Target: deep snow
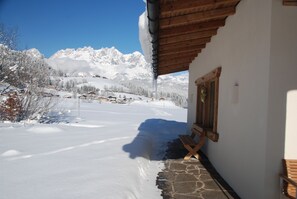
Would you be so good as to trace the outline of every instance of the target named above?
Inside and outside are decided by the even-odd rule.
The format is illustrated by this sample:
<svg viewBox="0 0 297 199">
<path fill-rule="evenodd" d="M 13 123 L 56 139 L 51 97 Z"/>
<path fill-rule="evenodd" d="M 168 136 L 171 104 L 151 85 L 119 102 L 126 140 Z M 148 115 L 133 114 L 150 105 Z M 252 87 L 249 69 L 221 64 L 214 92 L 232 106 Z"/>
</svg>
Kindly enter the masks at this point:
<svg viewBox="0 0 297 199">
<path fill-rule="evenodd" d="M 7 123 L 0 123 L 0 199 L 30 199 L 34 198 L 43 199 L 86 199 L 111 198 L 148 199 L 161 198 L 160 192 L 155 185 L 156 176 L 163 166 L 161 160 L 166 146 L 166 142 L 185 132 L 186 110 L 177 107 L 167 102 L 156 102 L 152 103 L 140 102 L 127 105 L 91 103 L 80 103 L 80 110 L 78 114 L 76 101 L 68 98 L 65 102 L 71 111 L 65 111 L 68 115 L 60 115 L 61 123 L 44 124 L 22 123 L 15 124 Z"/>
</svg>

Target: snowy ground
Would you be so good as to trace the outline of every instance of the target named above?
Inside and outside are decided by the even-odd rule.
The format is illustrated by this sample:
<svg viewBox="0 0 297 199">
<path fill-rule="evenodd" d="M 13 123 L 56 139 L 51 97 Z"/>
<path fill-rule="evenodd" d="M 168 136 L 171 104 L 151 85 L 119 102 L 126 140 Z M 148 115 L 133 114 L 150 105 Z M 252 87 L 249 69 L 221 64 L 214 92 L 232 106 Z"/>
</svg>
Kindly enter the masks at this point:
<svg viewBox="0 0 297 199">
<path fill-rule="evenodd" d="M 174 138 L 179 134 L 185 132 L 186 110 L 174 106 L 166 102 L 158 102 L 152 103 L 140 102 L 127 105 L 88 103 L 80 103 L 80 113 L 74 100 L 70 99 L 66 101 L 68 106 L 72 110 L 67 117 L 61 116 L 61 120 L 70 122 L 47 124 L 36 124 L 22 123 L 18 124 L 0 123 L 0 199 L 96 199 L 100 198 L 125 199 L 148 199 L 161 198 L 160 192 L 155 185 L 156 175 L 163 166 L 161 160 L 167 141 Z"/>
</svg>

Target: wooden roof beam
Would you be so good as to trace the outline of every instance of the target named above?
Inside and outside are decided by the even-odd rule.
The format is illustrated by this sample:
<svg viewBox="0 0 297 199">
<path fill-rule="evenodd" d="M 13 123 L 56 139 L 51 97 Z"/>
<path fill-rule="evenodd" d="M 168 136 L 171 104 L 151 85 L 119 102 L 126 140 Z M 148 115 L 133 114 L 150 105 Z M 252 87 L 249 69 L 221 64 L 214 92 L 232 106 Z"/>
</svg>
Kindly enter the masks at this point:
<svg viewBox="0 0 297 199">
<path fill-rule="evenodd" d="M 168 60 L 163 60 L 158 62 L 158 65 L 161 66 L 167 66 L 186 63 L 191 63 L 195 57 L 187 57 L 185 58 L 174 59 Z"/>
<path fill-rule="evenodd" d="M 183 53 L 175 54 L 160 56 L 159 54 L 159 60 L 157 61 L 161 62 L 165 61 L 169 61 L 173 59 L 183 59 L 196 57 L 198 53 L 197 51 L 193 51 L 190 53 Z"/>
<path fill-rule="evenodd" d="M 158 69 L 163 70 L 164 69 L 173 68 L 177 68 L 183 66 L 190 66 L 188 65 L 192 62 L 185 62 L 183 63 L 176 64 L 166 65 L 168 66 L 163 65 L 159 65 Z"/>
<path fill-rule="evenodd" d="M 225 20 L 216 20 L 214 21 L 204 22 L 196 24 L 191 24 L 183 26 L 169 28 L 167 29 L 161 29 L 159 34 L 159 38 L 171 37 L 174 36 L 190 33 L 209 30 L 216 29 L 225 25 Z"/>
<path fill-rule="evenodd" d="M 192 60 L 196 57 L 198 53 L 196 52 L 189 54 L 185 54 L 182 56 L 176 57 L 176 55 L 173 55 L 163 56 L 161 60 L 158 61 L 159 64 L 163 64 L 167 65 L 167 63 L 182 63 L 184 60 L 189 61 L 187 60 Z"/>
<path fill-rule="evenodd" d="M 211 10 L 209 11 L 205 11 L 183 15 L 172 17 L 160 19 L 159 27 L 162 29 L 178 26 L 203 22 L 211 20 L 214 20 L 223 19 L 231 15 L 235 14 L 235 7 L 233 6 L 231 7 Z"/>
<path fill-rule="evenodd" d="M 217 34 L 217 30 L 206 30 L 208 31 L 203 31 L 195 33 L 191 33 L 183 35 L 181 35 L 173 37 L 164 38 L 160 38 L 159 43 L 161 45 L 165 44 L 176 43 L 189 40 L 204 38 L 208 38 L 213 36 Z"/>
<path fill-rule="evenodd" d="M 214 7 L 223 6 L 227 4 L 231 4 L 235 5 L 241 1 L 239 0 L 175 0 L 177 1 L 172 1 L 168 3 L 162 4 L 160 5 L 161 9 L 161 13 L 160 17 L 162 18 L 162 17 L 170 15 L 174 15 L 174 14 L 187 11 L 190 9 L 196 9 L 208 7 Z"/>
<path fill-rule="evenodd" d="M 187 47 L 191 48 L 193 46 L 199 45 L 203 45 L 209 42 L 210 42 L 211 38 L 209 37 L 207 38 L 203 38 L 190 40 L 182 41 L 174 43 L 168 44 L 164 44 L 159 46 L 159 50 L 160 52 L 164 50 L 171 49 L 173 50 L 174 49 L 182 47 Z"/>
<path fill-rule="evenodd" d="M 206 45 L 197 45 L 199 46 L 195 46 L 192 48 L 187 48 L 189 47 L 183 48 L 182 48 L 174 50 L 170 49 L 162 51 L 159 52 L 159 57 L 171 55 L 175 55 L 176 56 L 180 54 L 191 54 L 193 52 L 200 53 L 201 51 L 205 46 Z"/>
<path fill-rule="evenodd" d="M 189 69 L 189 65 L 181 65 L 180 67 L 170 68 L 159 69 L 158 71 L 158 75 L 163 75 L 171 73 L 179 72 L 188 70 Z"/>
</svg>

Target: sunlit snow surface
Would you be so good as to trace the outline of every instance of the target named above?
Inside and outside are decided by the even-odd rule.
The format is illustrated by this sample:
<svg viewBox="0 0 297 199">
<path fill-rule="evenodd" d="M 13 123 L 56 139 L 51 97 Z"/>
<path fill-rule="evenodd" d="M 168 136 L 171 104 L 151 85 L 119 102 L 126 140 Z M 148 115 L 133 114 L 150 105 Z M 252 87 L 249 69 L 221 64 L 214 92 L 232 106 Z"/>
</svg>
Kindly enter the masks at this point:
<svg viewBox="0 0 297 199">
<path fill-rule="evenodd" d="M 156 175 L 163 165 L 161 161 L 167 141 L 173 139 L 179 134 L 185 132 L 186 110 L 177 107 L 167 102 L 138 102 L 128 105 L 89 103 L 80 103 L 80 112 L 74 100 L 69 99 L 65 102 L 71 111 L 67 111 L 67 117 L 63 116 L 62 123 L 43 124 L 23 123 L 14 124 L 8 123 L 0 123 L 0 199 L 7 199 L 90 199 L 107 198 L 118 199 L 127 198 L 148 199 L 161 198 L 160 192 L 155 185 Z"/>
</svg>

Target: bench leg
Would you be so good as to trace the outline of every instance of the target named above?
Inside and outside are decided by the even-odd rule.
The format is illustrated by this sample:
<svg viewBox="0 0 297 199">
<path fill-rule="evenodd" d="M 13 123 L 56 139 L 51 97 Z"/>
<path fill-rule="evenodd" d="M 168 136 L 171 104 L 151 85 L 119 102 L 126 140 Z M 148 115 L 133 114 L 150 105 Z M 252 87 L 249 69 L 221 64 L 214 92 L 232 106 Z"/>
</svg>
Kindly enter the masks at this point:
<svg viewBox="0 0 297 199">
<path fill-rule="evenodd" d="M 197 152 L 198 152 L 200 148 L 204 145 L 206 137 L 205 139 L 205 136 L 201 136 L 199 140 L 199 142 L 193 149 L 192 147 L 188 145 L 184 145 L 184 146 L 189 152 L 184 158 L 184 160 L 189 160 L 193 155 L 197 160 L 199 157 L 199 156 Z"/>
<path fill-rule="evenodd" d="M 197 150 L 196 152 L 195 149 L 188 145 L 183 146 L 190 152 L 184 157 L 184 160 L 188 160 L 193 156 L 198 159 L 199 157 L 198 152 L 197 154 Z"/>
</svg>

